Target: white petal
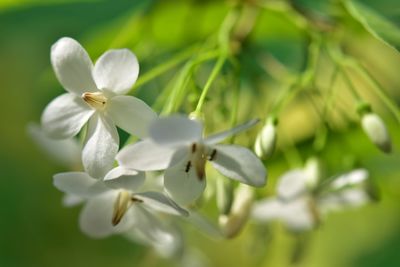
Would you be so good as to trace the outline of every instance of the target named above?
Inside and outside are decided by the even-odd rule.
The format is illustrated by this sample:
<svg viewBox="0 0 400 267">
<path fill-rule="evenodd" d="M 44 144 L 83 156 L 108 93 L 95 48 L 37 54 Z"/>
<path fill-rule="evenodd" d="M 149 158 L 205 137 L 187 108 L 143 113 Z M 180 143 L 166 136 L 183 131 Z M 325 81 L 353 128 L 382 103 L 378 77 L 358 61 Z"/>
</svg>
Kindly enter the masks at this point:
<svg viewBox="0 0 400 267">
<path fill-rule="evenodd" d="M 299 169 L 295 169 L 287 172 L 279 178 L 278 179 L 279 181 L 277 187 L 277 191 L 278 197 L 285 200 L 289 200 L 297 197 L 307 192 L 307 183 L 306 185 L 307 180 L 306 173 L 303 171 Z"/>
<path fill-rule="evenodd" d="M 80 97 L 68 93 L 59 96 L 47 105 L 41 117 L 41 122 L 43 129 L 49 137 L 60 139 L 70 138 L 77 134 L 94 112 Z"/>
<path fill-rule="evenodd" d="M 269 198 L 255 203 L 254 202 L 251 213 L 251 217 L 255 220 L 261 222 L 267 222 L 280 218 L 282 213 L 282 209 L 284 205 L 282 202 L 275 198 Z"/>
<path fill-rule="evenodd" d="M 266 171 L 264 166 L 261 162 L 258 157 L 253 154 L 249 149 L 240 146 L 234 145 L 216 145 L 214 148 L 216 149 L 216 153 L 214 158 L 212 161 L 214 167 L 225 176 L 246 184 L 258 187 L 264 186 L 266 182 Z"/>
<path fill-rule="evenodd" d="M 223 132 L 212 135 L 207 137 L 204 141 L 207 144 L 216 144 L 222 141 L 231 136 L 244 131 L 252 127 L 259 122 L 259 119 L 254 119 L 242 124 L 237 126 L 233 128 Z"/>
<path fill-rule="evenodd" d="M 164 176 L 164 185 L 166 190 L 172 198 L 174 200 L 179 204 L 183 206 L 190 204 L 200 197 L 204 190 L 206 186 L 206 178 L 201 179 L 197 178 L 197 175 L 194 167 L 187 168 L 188 161 L 184 160 L 182 162 L 166 170 Z"/>
<path fill-rule="evenodd" d="M 140 241 L 145 243 L 145 244 L 154 246 L 163 244 L 167 244 L 171 242 L 173 237 L 168 229 L 161 219 L 156 216 L 139 205 L 132 206 L 133 215 L 136 219 L 133 229 L 135 237 L 140 239 Z"/>
<path fill-rule="evenodd" d="M 315 225 L 315 219 L 311 211 L 309 200 L 308 198 L 300 198 L 293 201 L 285 204 L 282 208 L 281 220 L 285 223 L 288 228 L 293 231 L 302 231 L 311 230 Z"/>
<path fill-rule="evenodd" d="M 110 99 L 107 104 L 107 111 L 110 116 L 113 120 L 116 125 L 127 132 L 136 136 L 140 138 L 144 138 L 148 136 L 149 126 L 152 121 L 157 118 L 157 115 L 146 103 L 139 99 L 132 96 L 115 96 Z"/>
<path fill-rule="evenodd" d="M 172 225 L 166 225 L 160 230 L 158 240 L 158 241 L 152 244 L 154 248 L 160 256 L 169 259 L 175 258 L 176 259 L 182 257 L 182 254 L 186 254 L 183 234 L 181 229 L 176 226 Z M 180 265 L 186 267 L 188 265 Z"/>
<path fill-rule="evenodd" d="M 130 210 L 125 214 L 119 224 L 115 226 L 112 225 L 112 219 L 114 207 L 114 203 L 118 193 L 118 191 L 111 191 L 97 197 L 89 199 L 89 200 L 81 212 L 79 220 L 80 227 L 83 232 L 89 236 L 93 238 L 101 238 L 106 237 L 112 234 L 126 231 L 132 226 L 134 222 L 134 218 Z"/>
<path fill-rule="evenodd" d="M 134 169 L 143 171 L 160 170 L 166 169 L 170 164 L 173 157 L 176 151 L 172 148 L 164 146 L 161 146 L 149 140 L 144 140 L 131 145 L 125 147 L 117 154 L 116 158 L 121 166 Z M 186 155 L 182 155 L 182 158 Z"/>
<path fill-rule="evenodd" d="M 201 140 L 202 134 L 202 125 L 198 121 L 187 119 L 189 118 L 179 115 L 175 115 L 168 117 L 160 118 L 154 121 L 150 126 L 150 131 L 149 129 L 150 137 L 157 143 L 163 145 L 173 146 L 191 143 Z"/>
<path fill-rule="evenodd" d="M 83 93 L 97 91 L 96 85 L 92 77 L 92 71 L 93 65 L 88 54 L 80 44 L 72 38 L 65 37 L 58 40 L 51 48 L 51 59 L 52 65 L 58 79 L 66 90 L 79 96 Z"/>
<path fill-rule="evenodd" d="M 42 151 L 47 155 L 50 160 L 66 167 L 76 167 L 81 165 L 81 149 L 79 144 L 77 140 L 73 138 L 69 139 L 60 140 L 56 140 L 49 138 L 41 128 L 37 124 L 33 123 L 29 123 L 27 129 L 30 136 L 35 142 Z"/>
<path fill-rule="evenodd" d="M 222 231 L 220 229 L 216 224 L 212 222 L 206 217 L 199 213 L 195 211 L 190 211 L 190 215 L 184 218 L 189 222 L 189 223 L 208 235 L 208 236 L 212 237 L 216 239 L 222 239 L 223 235 Z"/>
<path fill-rule="evenodd" d="M 270 222 L 276 220 L 282 221 L 286 226 L 288 228 L 293 231 L 303 231 L 311 229 L 314 227 L 315 223 L 314 217 L 312 216 L 308 200 L 308 198 L 299 198 L 293 201 L 287 202 L 283 202 L 278 199 L 274 198 L 270 198 L 258 202 L 253 205 L 252 218 L 260 222 Z"/>
<path fill-rule="evenodd" d="M 62 204 L 66 207 L 73 207 L 78 205 L 84 202 L 85 200 L 84 198 L 76 196 L 76 195 L 69 194 L 65 194 L 62 199 Z"/>
<path fill-rule="evenodd" d="M 116 94 L 125 94 L 133 85 L 136 81 L 139 73 L 139 65 L 136 57 L 130 50 L 126 49 L 120 49 L 116 50 L 110 50 L 103 54 L 97 61 L 94 68 L 93 73 L 94 78 L 96 83 L 98 87 L 102 90 L 110 91 Z"/>
<path fill-rule="evenodd" d="M 148 220 L 146 224 L 141 222 L 140 226 L 135 225 L 132 230 L 124 234 L 124 236 L 132 240 L 134 243 L 138 243 L 150 246 L 156 251 L 158 256 L 169 259 L 178 259 L 181 257 L 183 248 L 183 241 L 182 236 L 176 228 L 161 226 L 163 227 L 154 226 L 154 222 L 158 220 L 159 224 L 161 220 L 152 218 Z M 154 215 L 147 213 L 148 214 L 154 217 Z M 186 265 L 180 265 L 183 266 L 188 266 Z"/>
<path fill-rule="evenodd" d="M 109 190 L 103 183 L 103 182 L 98 180 L 91 177 L 86 173 L 82 172 L 67 172 L 65 173 L 61 173 L 54 175 L 53 179 L 53 183 L 56 188 L 63 192 L 74 195 L 80 197 L 89 197 L 94 196 L 100 194 Z"/>
<path fill-rule="evenodd" d="M 98 178 L 103 178 L 108 171 L 112 168 L 115 156 L 117 153 L 119 145 L 119 138 L 117 130 L 111 121 L 107 117 L 97 114 L 95 114 L 89 121 L 89 123 L 86 140 L 82 155 L 82 161 L 86 171 L 93 177 Z"/>
<path fill-rule="evenodd" d="M 143 201 L 143 205 L 150 208 L 151 209 L 158 211 L 175 215 L 179 215 L 188 216 L 189 213 L 184 209 L 179 206 L 172 200 L 161 193 L 157 192 L 144 192 L 142 193 L 138 193 L 134 194 L 134 197 L 139 199 Z"/>
<path fill-rule="evenodd" d="M 108 186 L 115 189 L 125 189 L 129 191 L 135 191 L 143 185 L 145 180 L 145 175 L 143 172 L 139 172 L 134 170 L 124 168 L 119 166 L 113 169 L 107 173 L 103 181 Z"/>
<path fill-rule="evenodd" d="M 331 185 L 332 189 L 339 189 L 348 186 L 356 185 L 361 183 L 367 179 L 369 174 L 367 170 L 363 169 L 358 169 L 342 175 L 334 180 Z"/>
<path fill-rule="evenodd" d="M 327 213 L 333 211 L 337 211 L 342 210 L 348 208 L 361 206 L 371 201 L 368 195 L 363 189 L 355 188 L 350 188 L 339 192 L 335 192 L 327 194 L 328 195 L 323 196 L 318 200 L 319 208 L 323 213 Z"/>
</svg>

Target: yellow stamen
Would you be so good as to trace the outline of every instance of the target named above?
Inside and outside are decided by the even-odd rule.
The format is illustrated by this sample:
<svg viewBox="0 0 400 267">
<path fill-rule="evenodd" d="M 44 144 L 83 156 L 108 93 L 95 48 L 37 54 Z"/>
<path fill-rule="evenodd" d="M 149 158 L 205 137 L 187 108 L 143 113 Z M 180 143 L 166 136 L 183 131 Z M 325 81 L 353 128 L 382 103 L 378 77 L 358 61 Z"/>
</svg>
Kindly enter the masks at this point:
<svg viewBox="0 0 400 267">
<path fill-rule="evenodd" d="M 132 203 L 132 199 L 131 194 L 127 191 L 124 190 L 119 193 L 115 201 L 114 205 L 114 209 L 112 218 L 112 222 L 113 226 L 116 226 L 122 219 L 125 214 Z"/>
<path fill-rule="evenodd" d="M 107 103 L 107 99 L 102 92 L 86 92 L 82 94 L 82 96 L 83 100 L 90 106 L 95 109 L 99 110 L 103 110 L 105 107 Z"/>
<path fill-rule="evenodd" d="M 189 161 L 194 166 L 196 173 L 197 177 L 199 180 L 203 180 L 205 175 L 205 166 L 207 158 L 206 155 L 206 148 L 203 144 L 197 143 L 193 143 L 191 147 L 191 160 Z M 190 166 L 187 170 L 189 171 Z"/>
</svg>

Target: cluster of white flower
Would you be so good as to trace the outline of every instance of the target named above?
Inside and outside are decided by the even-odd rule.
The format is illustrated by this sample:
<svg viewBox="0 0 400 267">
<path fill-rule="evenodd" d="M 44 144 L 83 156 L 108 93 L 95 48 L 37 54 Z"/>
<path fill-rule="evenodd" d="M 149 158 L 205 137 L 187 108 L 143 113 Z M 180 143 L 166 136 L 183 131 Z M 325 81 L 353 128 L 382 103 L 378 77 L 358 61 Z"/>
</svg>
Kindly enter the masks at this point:
<svg viewBox="0 0 400 267">
<path fill-rule="evenodd" d="M 307 230 L 313 228 L 328 209 L 339 208 L 347 204 L 354 205 L 363 203 L 369 199 L 364 188 L 352 188 L 366 181 L 368 174 L 365 170 L 356 170 L 341 176 L 325 187 L 317 186 L 320 177 L 305 170 L 293 170 L 284 175 L 278 183 L 278 197 L 264 200 L 253 204 L 253 187 L 263 187 L 266 183 L 266 170 L 260 159 L 247 148 L 237 145 L 219 143 L 231 136 L 246 130 L 255 125 L 259 120 L 252 120 L 226 131 L 203 138 L 203 124 L 179 114 L 161 118 L 142 100 L 126 94 L 137 80 L 139 71 L 138 61 L 133 53 L 126 49 L 111 50 L 103 54 L 94 65 L 81 45 L 71 38 L 61 38 L 51 48 L 51 62 L 58 79 L 67 92 L 53 100 L 46 108 L 42 116 L 42 131 L 32 126 L 31 131 L 36 140 L 54 157 L 69 165 L 80 165 L 80 157 L 83 168 L 79 171 L 54 174 L 54 185 L 66 195 L 64 203 L 69 206 L 85 202 L 79 221 L 82 231 L 92 237 L 98 238 L 121 232 L 139 242 L 151 245 L 163 255 L 169 256 L 182 249 L 182 234 L 172 221 L 181 216 L 209 232 L 214 231 L 192 207 L 201 196 L 206 186 L 206 164 L 208 160 L 220 174 L 246 185 L 238 186 L 230 201 L 230 207 L 220 217 L 220 231 L 224 237 L 232 237 L 241 229 L 249 217 L 264 221 L 279 219 L 284 221 L 291 230 Z M 271 155 L 276 142 L 275 124 L 271 122 L 256 141 L 256 152 L 261 157 Z M 119 137 L 116 126 L 139 138 L 138 142 L 119 148 Z M 77 144 L 77 140 L 72 138 L 86 129 L 83 150 Z M 163 175 L 153 179 L 145 178 L 155 173 Z M 47 137 L 64 140 L 55 142 Z"/>
<path fill-rule="evenodd" d="M 277 197 L 272 197 L 256 202 L 253 206 L 252 213 L 252 217 L 255 221 L 262 222 L 266 222 L 274 220 L 281 220 L 289 230 L 296 232 L 314 229 L 329 212 L 348 208 L 361 206 L 376 197 L 371 190 L 368 171 L 364 169 L 357 169 L 321 183 L 320 184 L 321 175 L 318 169 L 318 162 L 312 157 L 307 163 L 304 169 L 295 169 L 287 172 L 278 179 L 277 188 Z"/>
</svg>

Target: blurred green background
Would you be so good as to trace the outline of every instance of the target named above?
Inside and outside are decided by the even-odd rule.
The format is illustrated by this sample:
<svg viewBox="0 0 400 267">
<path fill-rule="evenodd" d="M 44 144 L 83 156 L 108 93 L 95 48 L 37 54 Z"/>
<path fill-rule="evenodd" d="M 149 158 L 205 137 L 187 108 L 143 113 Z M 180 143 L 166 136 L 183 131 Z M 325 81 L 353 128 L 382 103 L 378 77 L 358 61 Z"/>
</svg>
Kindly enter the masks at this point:
<svg viewBox="0 0 400 267">
<path fill-rule="evenodd" d="M 109 48 L 129 47 L 138 55 L 143 74 L 186 46 L 203 41 L 216 31 L 231 5 L 225 1 L 144 1 L 122 0 L 115 1 L 82 0 L 0 0 L 0 112 L 1 116 L 0 165 L 2 174 L 0 180 L 0 266 L 10 267 L 21 266 L 173 266 L 172 262 L 159 259 L 151 252 L 120 237 L 113 237 L 103 240 L 91 240 L 79 231 L 77 219 L 80 207 L 68 209 L 61 206 L 61 194 L 52 185 L 52 175 L 67 169 L 51 162 L 35 145 L 26 133 L 26 126 L 30 121 L 38 122 L 43 109 L 53 98 L 63 92 L 51 69 L 49 56 L 51 45 L 61 36 L 70 36 L 82 43 L 93 59 Z M 358 266 L 363 267 L 386 266 L 400 266 L 400 152 L 400 126 L 383 106 L 376 109 L 383 114 L 393 138 L 394 152 L 390 155 L 383 155 L 371 144 L 357 125 L 351 124 L 344 131 L 330 135 L 327 147 L 321 156 L 328 162 L 328 169 L 343 169 L 355 162 L 357 166 L 366 166 L 381 192 L 381 201 L 361 208 L 331 215 L 321 227 L 309 235 L 309 243 L 301 266 Z M 257 266 L 256 258 L 265 257 L 261 266 L 286 266 L 289 261 L 288 257 L 295 241 L 281 226 L 276 225 L 273 236 L 266 234 L 265 241 L 254 249 L 253 228 L 249 227 L 235 240 L 214 241 L 194 231 L 189 232 L 189 241 L 209 258 L 210 266 Z M 248 49 L 240 56 L 250 79 L 262 80 L 263 72 L 250 61 L 255 49 L 266 49 L 293 71 L 298 71 L 303 65 L 304 37 L 283 14 L 263 11 L 251 37 Z M 398 53 L 374 39 L 353 20 L 349 36 L 345 38 L 349 50 L 371 63 L 372 71 L 399 104 L 400 58 Z M 397 0 L 365 1 L 396 23 L 400 22 L 400 6 Z M 259 192 L 274 192 L 273 185 L 277 178 L 289 166 L 279 152 L 268 164 L 270 184 Z M 138 94 L 151 103 L 173 74 L 170 73 L 138 90 Z M 303 158 L 311 154 L 309 148 L 311 141 L 306 129 L 292 138 L 298 142 Z M 309 1 L 300 1 L 307 8 L 323 13 L 327 1 Z M 282 131 L 292 132 L 299 124 L 283 123 Z M 301 112 L 305 105 L 292 106 L 288 116 Z M 259 108 L 253 116 L 261 116 Z M 297 122 L 306 125 L 307 120 Z M 375 97 L 369 96 L 373 103 Z"/>
</svg>

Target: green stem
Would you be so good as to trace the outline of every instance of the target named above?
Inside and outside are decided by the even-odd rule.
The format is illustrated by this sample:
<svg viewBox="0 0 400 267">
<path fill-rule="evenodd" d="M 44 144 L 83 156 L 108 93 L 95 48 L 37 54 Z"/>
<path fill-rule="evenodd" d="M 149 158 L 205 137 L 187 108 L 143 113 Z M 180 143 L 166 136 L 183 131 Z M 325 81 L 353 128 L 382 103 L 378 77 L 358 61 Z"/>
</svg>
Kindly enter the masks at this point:
<svg viewBox="0 0 400 267">
<path fill-rule="evenodd" d="M 219 46 L 225 55 L 230 53 L 230 48 L 231 32 L 240 15 L 240 10 L 236 7 L 235 6 L 228 14 L 224 20 L 218 33 L 218 38 Z"/>
<path fill-rule="evenodd" d="M 204 62 L 212 59 L 220 55 L 220 50 L 213 50 L 204 53 L 200 55 L 196 58 L 186 63 L 186 64 L 179 75 L 178 79 L 174 88 L 170 95 L 169 100 L 164 107 L 162 114 L 169 114 L 177 110 L 181 102 L 182 98 L 185 94 L 185 89 L 188 82 L 191 77 L 191 73 L 196 66 Z"/>
<path fill-rule="evenodd" d="M 329 110 L 332 109 L 332 105 L 335 97 L 336 96 L 335 92 L 337 92 L 333 89 L 339 73 L 339 66 L 335 65 L 335 68 L 330 79 L 330 82 L 329 82 L 327 95 L 325 101 L 324 108 L 322 112 L 322 115 L 324 119 L 325 123 L 329 124 L 328 123 L 327 116 Z"/>
<path fill-rule="evenodd" d="M 236 66 L 235 69 L 236 69 L 235 73 L 236 81 L 236 90 L 234 90 L 233 95 L 233 107 L 231 113 L 230 123 L 230 127 L 232 128 L 237 124 L 237 120 L 240 102 L 240 93 L 241 89 L 240 78 L 240 73 L 239 66 Z M 236 135 L 232 135 L 229 141 L 229 143 L 233 144 L 235 140 Z"/>
<path fill-rule="evenodd" d="M 365 78 L 365 79 L 369 81 L 372 86 L 372 88 L 378 96 L 385 104 L 387 107 L 393 114 L 399 122 L 400 124 L 400 110 L 396 103 L 388 96 L 387 96 L 383 87 L 369 72 L 363 65 L 358 62 L 354 62 L 356 63 L 351 65 Z"/>
<path fill-rule="evenodd" d="M 343 68 L 340 69 L 343 79 L 344 77 L 344 80 L 348 86 L 347 86 L 354 98 L 358 103 L 363 102 L 364 102 L 359 94 L 356 89 L 350 78 L 346 72 Z"/>
<path fill-rule="evenodd" d="M 369 72 L 360 62 L 353 58 L 349 56 L 343 55 L 338 46 L 331 43 L 327 48 L 328 54 L 332 60 L 332 61 L 342 67 L 347 66 L 353 68 L 371 84 L 374 91 L 378 96 L 381 100 L 393 114 L 400 123 L 400 110 L 396 103 L 388 96 L 387 96 L 385 91 L 383 87 Z"/>
<path fill-rule="evenodd" d="M 200 114 L 201 111 L 205 101 L 205 99 L 210 88 L 212 84 L 213 83 L 225 62 L 227 58 L 225 54 L 221 54 L 223 55 L 220 55 L 203 89 L 197 105 L 195 110 L 195 114 Z"/>
<path fill-rule="evenodd" d="M 312 94 L 309 92 L 307 92 L 306 97 L 307 95 L 308 99 L 316 114 L 319 118 L 320 120 L 320 124 L 315 133 L 315 136 L 313 142 L 313 147 L 316 153 L 322 151 L 326 144 L 327 135 L 328 131 L 325 120 L 323 107 L 322 106 L 322 111 L 318 104 L 319 102 L 315 101 Z"/>
<path fill-rule="evenodd" d="M 229 57 L 231 51 L 230 50 L 231 33 L 241 13 L 239 7 L 235 7 L 231 9 L 231 10 L 225 18 L 222 24 L 218 33 L 218 43 L 220 51 L 220 54 L 216 63 L 203 89 L 199 99 L 198 103 L 194 112 L 194 114 L 200 114 L 205 101 L 207 95 L 212 84 L 216 78 L 223 66 L 225 62 Z"/>
<path fill-rule="evenodd" d="M 278 98 L 274 105 L 272 113 L 276 116 L 280 113 L 284 106 L 297 94 L 299 90 L 309 87 L 314 81 L 319 57 L 320 57 L 321 45 L 321 38 L 317 35 L 311 35 L 311 41 L 308 47 L 308 53 L 307 64 L 303 72 L 297 76 L 297 78 L 289 83 L 284 91 Z"/>
<path fill-rule="evenodd" d="M 134 90 L 166 72 L 174 67 L 186 59 L 192 56 L 193 54 L 199 47 L 198 45 L 195 45 L 191 47 L 182 52 L 177 54 L 167 61 L 160 65 L 147 72 L 139 78 L 128 94 L 132 93 Z"/>
<path fill-rule="evenodd" d="M 308 47 L 308 55 L 306 68 L 303 72 L 300 77 L 300 85 L 303 89 L 308 87 L 313 83 L 314 83 L 317 70 L 318 61 L 320 57 L 322 41 L 320 36 L 317 34 L 313 34 L 310 36 L 311 40 L 310 43 Z"/>
<path fill-rule="evenodd" d="M 273 108 L 271 112 L 273 116 L 279 117 L 278 116 L 279 114 L 282 110 L 291 100 L 296 94 L 298 90 L 298 87 L 296 86 L 296 82 L 292 82 L 288 84 L 287 83 L 286 88 L 283 89 L 283 93 L 280 94 L 277 99 L 273 105 Z"/>
</svg>

